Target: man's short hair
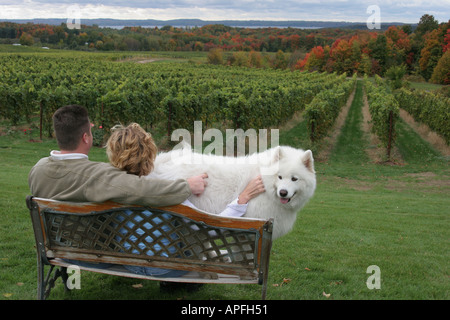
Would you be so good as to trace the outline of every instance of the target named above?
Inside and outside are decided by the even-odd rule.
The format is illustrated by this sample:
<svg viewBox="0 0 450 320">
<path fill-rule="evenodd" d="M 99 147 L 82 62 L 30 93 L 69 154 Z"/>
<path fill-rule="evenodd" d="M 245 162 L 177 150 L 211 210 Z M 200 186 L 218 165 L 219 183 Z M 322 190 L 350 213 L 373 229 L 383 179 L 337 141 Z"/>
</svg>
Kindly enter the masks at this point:
<svg viewBox="0 0 450 320">
<path fill-rule="evenodd" d="M 60 108 L 53 114 L 53 124 L 58 145 L 61 150 L 69 150 L 69 151 L 77 149 L 84 133 L 90 134 L 90 122 L 86 108 L 79 105 L 68 105 Z"/>
</svg>

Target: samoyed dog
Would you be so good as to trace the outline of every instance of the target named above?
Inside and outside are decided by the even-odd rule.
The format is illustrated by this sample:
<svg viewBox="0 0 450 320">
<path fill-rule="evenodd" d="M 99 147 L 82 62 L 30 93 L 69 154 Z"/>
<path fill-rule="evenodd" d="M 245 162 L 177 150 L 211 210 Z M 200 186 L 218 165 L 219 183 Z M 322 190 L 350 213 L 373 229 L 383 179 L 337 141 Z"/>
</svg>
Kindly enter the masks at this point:
<svg viewBox="0 0 450 320">
<path fill-rule="evenodd" d="M 316 179 L 312 152 L 285 146 L 279 146 L 260 153 L 256 153 L 243 157 L 230 157 L 196 153 L 189 148 L 184 148 L 158 154 L 155 160 L 154 170 L 148 177 L 167 179 L 187 178 L 205 173 L 209 174 L 207 180 L 208 184 L 203 194 L 199 196 L 192 195 L 189 199 L 198 209 L 214 214 L 222 212 L 230 202 L 236 199 L 250 181 L 257 176 L 261 175 L 266 191 L 249 201 L 245 217 L 269 219 L 274 218 L 274 225 L 272 238 L 276 239 L 288 233 L 292 228 L 296 220 L 297 213 L 308 201 L 313 196 L 316 186 Z"/>
</svg>

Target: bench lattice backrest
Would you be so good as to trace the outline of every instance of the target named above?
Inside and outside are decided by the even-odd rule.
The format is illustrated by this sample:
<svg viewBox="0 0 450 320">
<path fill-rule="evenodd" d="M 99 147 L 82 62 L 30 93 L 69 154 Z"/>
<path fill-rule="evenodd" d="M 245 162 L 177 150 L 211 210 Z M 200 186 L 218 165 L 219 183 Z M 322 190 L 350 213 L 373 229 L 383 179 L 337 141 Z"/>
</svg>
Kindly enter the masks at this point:
<svg viewBox="0 0 450 320">
<path fill-rule="evenodd" d="M 70 203 L 30 197 L 27 201 L 30 209 L 35 233 L 38 252 L 44 261 L 54 258 L 58 258 L 131 265 L 149 266 L 191 271 L 202 271 L 238 275 L 246 279 L 255 278 L 262 282 L 262 272 L 267 269 L 271 239 L 272 221 L 237 218 L 219 217 L 201 212 L 182 205 L 162 208 L 150 208 L 124 205 L 111 202 L 99 204 L 89 203 Z"/>
</svg>

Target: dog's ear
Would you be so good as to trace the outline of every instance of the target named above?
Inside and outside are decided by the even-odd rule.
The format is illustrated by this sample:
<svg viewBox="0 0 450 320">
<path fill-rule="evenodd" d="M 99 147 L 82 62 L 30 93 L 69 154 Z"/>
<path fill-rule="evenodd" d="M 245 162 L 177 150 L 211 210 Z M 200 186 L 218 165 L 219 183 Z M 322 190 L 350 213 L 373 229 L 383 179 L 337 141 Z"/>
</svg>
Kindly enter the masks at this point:
<svg viewBox="0 0 450 320">
<path fill-rule="evenodd" d="M 306 168 L 313 173 L 315 173 L 314 166 L 314 161 L 313 157 L 312 152 L 311 150 L 307 150 L 302 157 L 302 161 Z"/>
<path fill-rule="evenodd" d="M 282 159 L 282 153 L 281 148 L 282 147 L 278 146 L 274 148 L 273 154 L 272 163 L 276 163 L 276 162 L 280 161 L 281 157 Z"/>
</svg>

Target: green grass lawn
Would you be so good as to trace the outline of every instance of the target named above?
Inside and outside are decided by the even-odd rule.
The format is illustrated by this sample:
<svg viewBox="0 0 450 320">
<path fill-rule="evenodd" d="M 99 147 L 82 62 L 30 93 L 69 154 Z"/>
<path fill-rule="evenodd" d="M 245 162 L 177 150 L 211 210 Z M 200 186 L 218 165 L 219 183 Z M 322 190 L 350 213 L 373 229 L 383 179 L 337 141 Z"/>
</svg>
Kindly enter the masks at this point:
<svg viewBox="0 0 450 320">
<path fill-rule="evenodd" d="M 307 300 L 412 299 L 450 299 L 449 262 L 449 242 L 450 174 L 448 160 L 441 156 L 403 123 L 397 125 L 398 135 L 397 146 L 403 157 L 403 165 L 382 165 L 372 163 L 363 151 L 368 145 L 367 138 L 360 132 L 361 110 L 361 93 L 359 88 L 340 136 L 328 160 L 316 163 L 317 179 L 317 190 L 314 197 L 299 214 L 293 231 L 274 242 L 271 258 L 267 298 L 274 300 Z M 37 278 L 34 236 L 28 211 L 25 204 L 25 198 L 29 193 L 26 177 L 31 167 L 41 158 L 57 147 L 54 140 L 46 139 L 42 142 L 29 142 L 30 138 L 38 140 L 38 132 L 34 127 L 31 135 L 25 135 L 21 128 L 7 132 L 3 124 L 0 137 L 0 159 L 2 166 L 0 173 L 0 209 L 2 213 L 0 228 L 0 299 L 7 300 L 35 299 Z M 84 272 L 81 277 L 81 289 L 66 293 L 60 280 L 52 291 L 50 299 L 176 299 L 234 300 L 260 299 L 260 287 L 256 285 L 206 285 L 196 293 L 179 292 L 172 294 L 160 294 L 158 282 L 123 278 Z M 280 131 L 280 143 L 301 147 L 306 144 L 305 123 L 301 122 L 288 131 Z M 381 275 L 381 288 L 369 290 L 365 282 L 373 274 L 365 272 L 370 265 L 379 266 Z M 105 149 L 95 148 L 90 153 L 90 160 L 106 161 Z"/>
</svg>

